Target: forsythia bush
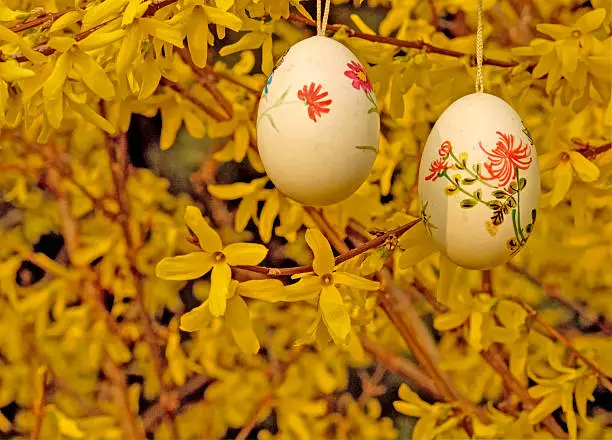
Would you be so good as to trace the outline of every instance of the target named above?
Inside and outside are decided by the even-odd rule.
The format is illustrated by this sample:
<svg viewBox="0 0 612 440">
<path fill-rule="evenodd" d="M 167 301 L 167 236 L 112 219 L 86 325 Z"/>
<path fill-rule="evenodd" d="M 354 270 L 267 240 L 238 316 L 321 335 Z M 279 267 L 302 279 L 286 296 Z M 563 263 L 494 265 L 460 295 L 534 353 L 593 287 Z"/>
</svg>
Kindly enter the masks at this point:
<svg viewBox="0 0 612 440">
<path fill-rule="evenodd" d="M 257 150 L 255 119 L 260 94 L 275 63 L 290 46 L 314 33 L 314 2 L 295 0 L 5 0 L 0 3 L 0 193 L 0 437 L 44 439 L 271 439 L 612 438 L 612 270 L 612 99 L 612 8 L 607 0 L 485 0 L 485 88 L 514 106 L 530 129 L 540 157 L 543 192 L 537 226 L 527 246 L 507 265 L 485 272 L 458 270 L 453 281 L 440 277 L 439 254 L 424 240 L 416 184 L 420 152 L 435 120 L 452 101 L 474 90 L 476 0 L 380 0 L 333 3 L 328 35 L 348 46 L 364 62 L 376 94 L 381 115 L 380 149 L 368 181 L 348 200 L 320 209 L 303 206 L 281 195 L 267 178 Z M 167 179 L 133 165 L 127 133 L 134 118 L 161 115 L 160 149 L 170 149 L 184 126 L 191 137 L 210 140 L 211 150 L 192 177 L 190 194 L 170 193 Z"/>
</svg>

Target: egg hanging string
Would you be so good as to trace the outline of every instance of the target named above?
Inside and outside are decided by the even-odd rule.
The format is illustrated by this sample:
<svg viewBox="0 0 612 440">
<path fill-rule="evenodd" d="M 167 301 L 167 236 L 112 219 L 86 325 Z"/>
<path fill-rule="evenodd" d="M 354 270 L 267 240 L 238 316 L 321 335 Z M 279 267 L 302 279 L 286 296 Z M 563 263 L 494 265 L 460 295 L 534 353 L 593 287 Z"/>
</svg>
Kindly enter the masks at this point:
<svg viewBox="0 0 612 440">
<path fill-rule="evenodd" d="M 477 74 L 476 72 L 476 91 L 480 93 L 484 93 L 483 63 L 483 45 L 484 47 L 483 38 L 483 0 L 478 0 L 477 17 L 477 25 L 476 48 Z"/>
<path fill-rule="evenodd" d="M 321 16 L 321 12 L 322 6 L 321 4 L 322 0 L 317 0 L 317 36 L 325 36 L 326 26 L 327 26 L 328 18 L 330 10 L 330 6 L 331 0 L 325 0 L 325 6 L 323 16 Z"/>
</svg>

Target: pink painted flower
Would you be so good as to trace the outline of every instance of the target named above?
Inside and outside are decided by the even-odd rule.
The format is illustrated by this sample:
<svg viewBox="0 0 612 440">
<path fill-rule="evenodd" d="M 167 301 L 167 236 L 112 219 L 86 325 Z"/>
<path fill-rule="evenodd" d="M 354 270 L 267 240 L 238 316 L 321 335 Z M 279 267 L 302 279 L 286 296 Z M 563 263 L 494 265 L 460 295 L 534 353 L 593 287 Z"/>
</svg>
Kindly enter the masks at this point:
<svg viewBox="0 0 612 440">
<path fill-rule="evenodd" d="M 426 179 L 424 180 L 429 180 L 434 181 L 438 178 L 440 174 L 448 168 L 446 161 L 441 159 L 442 158 L 439 158 L 433 161 L 429 169 L 430 174 L 424 178 Z"/>
<path fill-rule="evenodd" d="M 328 96 L 328 92 L 321 93 L 322 86 L 311 82 L 310 86 L 305 86 L 297 92 L 298 99 L 302 100 L 308 107 L 308 116 L 315 122 L 317 122 L 316 117 L 320 117 L 324 113 L 329 113 L 330 109 L 327 107 L 332 103 L 331 99 L 325 100 L 321 100 Z"/>
<path fill-rule="evenodd" d="M 354 61 L 352 61 L 346 65 L 351 69 L 344 72 L 344 73 L 348 78 L 352 79 L 352 85 L 356 90 L 362 89 L 366 93 L 370 93 L 372 90 L 372 86 L 364 69 L 360 64 Z"/>
<path fill-rule="evenodd" d="M 532 161 L 530 154 L 530 148 L 528 144 L 523 145 L 521 140 L 515 148 L 514 143 L 515 139 L 512 134 L 504 134 L 500 132 L 496 132 L 500 138 L 497 142 L 495 148 L 491 151 L 486 151 L 480 142 L 479 147 L 486 153 L 488 162 L 484 163 L 484 167 L 488 172 L 490 176 L 480 176 L 485 180 L 490 180 L 499 179 L 499 186 L 506 186 L 511 180 L 516 179 L 516 169 L 527 170 Z"/>
<path fill-rule="evenodd" d="M 447 156 L 450 152 L 452 147 L 450 141 L 444 141 L 441 146 L 439 150 L 439 155 L 442 157 Z"/>
</svg>

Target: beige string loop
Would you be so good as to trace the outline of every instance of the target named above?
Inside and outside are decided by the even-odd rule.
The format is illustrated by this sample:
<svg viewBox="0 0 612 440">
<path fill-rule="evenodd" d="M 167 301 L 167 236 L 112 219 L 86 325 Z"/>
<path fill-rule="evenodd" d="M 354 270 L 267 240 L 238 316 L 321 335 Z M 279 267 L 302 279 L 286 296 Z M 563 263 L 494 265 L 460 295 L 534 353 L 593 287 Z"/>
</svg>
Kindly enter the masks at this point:
<svg viewBox="0 0 612 440">
<path fill-rule="evenodd" d="M 330 4 L 331 0 L 326 0 L 323 15 L 321 16 L 321 0 L 317 0 L 317 36 L 325 36 L 325 33 L 329 15 L 330 9 Z"/>
<path fill-rule="evenodd" d="M 477 26 L 476 49 L 477 72 L 476 77 L 476 91 L 482 93 L 484 92 L 483 62 L 483 45 L 484 47 L 483 38 L 483 0 L 478 0 L 478 4 L 477 19 L 478 21 Z"/>
</svg>

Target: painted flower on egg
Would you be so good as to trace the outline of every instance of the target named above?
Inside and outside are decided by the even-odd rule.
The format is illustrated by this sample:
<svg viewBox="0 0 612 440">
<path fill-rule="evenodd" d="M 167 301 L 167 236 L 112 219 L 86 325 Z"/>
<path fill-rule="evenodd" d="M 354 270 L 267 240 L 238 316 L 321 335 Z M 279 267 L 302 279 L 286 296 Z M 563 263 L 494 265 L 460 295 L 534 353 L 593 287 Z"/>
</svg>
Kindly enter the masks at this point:
<svg viewBox="0 0 612 440">
<path fill-rule="evenodd" d="M 525 170 L 528 168 L 532 161 L 530 148 L 526 143 L 523 147 L 523 142 L 519 140 L 519 144 L 514 148 L 514 136 L 511 134 L 505 134 L 498 131 L 497 134 L 500 138 L 496 144 L 496 146 L 492 151 L 488 151 L 479 143 L 480 148 L 488 155 L 488 162 L 484 164 L 484 168 L 489 172 L 489 177 L 481 176 L 486 180 L 491 180 L 498 179 L 500 187 L 508 184 L 510 180 L 514 180 L 518 174 L 518 169 Z"/>
<path fill-rule="evenodd" d="M 344 75 L 353 80 L 352 83 L 353 87 L 358 90 L 361 89 L 365 92 L 368 93 L 372 91 L 372 86 L 370 81 L 365 70 L 361 65 L 354 61 L 349 62 L 351 63 L 347 63 L 348 70 L 344 72 Z"/>
<path fill-rule="evenodd" d="M 329 113 L 329 106 L 332 102 L 332 99 L 322 100 L 328 96 L 328 92 L 321 92 L 322 88 L 321 84 L 315 86 L 315 83 L 311 83 L 309 87 L 305 85 L 302 89 L 298 91 L 297 96 L 304 104 L 308 106 L 308 116 L 315 122 L 317 122 L 316 117 L 320 117 L 324 113 Z"/>
<path fill-rule="evenodd" d="M 527 180 L 519 176 L 519 170 L 527 170 L 532 162 L 530 147 L 519 141 L 518 146 L 514 145 L 515 136 L 497 131 L 499 139 L 494 149 L 487 151 L 479 141 L 480 148 L 488 155 L 485 164 L 476 163 L 470 167 L 467 152 L 457 156 L 453 151 L 452 143 L 447 140 L 442 143 L 438 151 L 439 157 L 433 160 L 429 168 L 430 174 L 426 176 L 425 180 L 434 181 L 439 178 L 446 178 L 450 184 L 444 189 L 447 196 L 461 195 L 460 208 L 469 209 L 481 204 L 492 210 L 487 230 L 491 236 L 495 235 L 499 226 L 503 223 L 507 215 L 511 216 L 514 232 L 514 237 L 508 240 L 507 245 L 514 255 L 526 242 L 532 230 L 536 215 L 535 208 L 531 213 L 531 221 L 523 226 L 520 215 L 520 194 L 527 185 Z M 483 199 L 482 189 L 477 188 L 473 191 L 470 187 L 478 183 L 496 190 L 492 192 L 493 200 L 487 200 Z M 488 176 L 482 175 L 481 170 L 482 166 L 488 172 Z M 499 180 L 498 185 L 491 185 L 490 180 Z M 449 175 L 449 170 L 458 171 L 454 176 Z M 452 165 L 446 163 L 450 158 Z"/>
</svg>

